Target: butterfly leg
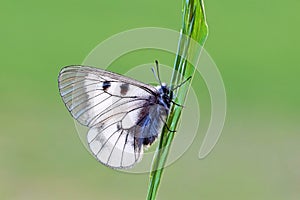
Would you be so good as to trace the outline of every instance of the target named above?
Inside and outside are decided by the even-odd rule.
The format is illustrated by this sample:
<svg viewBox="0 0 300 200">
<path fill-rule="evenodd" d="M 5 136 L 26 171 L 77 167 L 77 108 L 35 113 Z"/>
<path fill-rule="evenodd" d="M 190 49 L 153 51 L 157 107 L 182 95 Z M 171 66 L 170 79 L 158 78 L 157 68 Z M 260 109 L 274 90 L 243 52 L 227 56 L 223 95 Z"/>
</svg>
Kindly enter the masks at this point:
<svg viewBox="0 0 300 200">
<path fill-rule="evenodd" d="M 171 102 L 175 105 L 180 107 L 183 108 L 186 106 L 179 104 L 172 100 Z"/>
<path fill-rule="evenodd" d="M 178 131 L 175 130 L 171 130 L 167 124 L 165 120 L 163 120 L 160 116 L 160 118 L 164 123 L 164 124 L 168 131 L 174 133 Z"/>
<path fill-rule="evenodd" d="M 165 122 L 165 125 L 169 132 L 176 133 L 178 131 L 174 130 L 171 130 Z"/>
<path fill-rule="evenodd" d="M 183 85 L 190 80 L 191 80 L 192 76 L 190 76 L 178 85 L 173 88 L 172 87 L 172 91 L 173 91 L 179 88 Z"/>
</svg>

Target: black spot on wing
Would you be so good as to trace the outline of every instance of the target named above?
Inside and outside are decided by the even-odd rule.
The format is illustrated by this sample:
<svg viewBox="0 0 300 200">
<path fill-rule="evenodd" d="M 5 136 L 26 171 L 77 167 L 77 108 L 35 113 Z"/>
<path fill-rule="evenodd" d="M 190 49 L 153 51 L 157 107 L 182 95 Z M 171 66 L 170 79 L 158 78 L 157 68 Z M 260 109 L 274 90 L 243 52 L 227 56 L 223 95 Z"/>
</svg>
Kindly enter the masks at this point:
<svg viewBox="0 0 300 200">
<path fill-rule="evenodd" d="M 108 81 L 104 81 L 102 87 L 104 91 L 108 91 L 107 90 L 111 85 L 112 84 Z"/>
<path fill-rule="evenodd" d="M 123 84 L 120 85 L 121 92 L 120 90 L 121 95 L 124 95 L 122 96 L 126 95 L 129 89 L 129 84 L 127 83 L 125 83 Z"/>
<path fill-rule="evenodd" d="M 122 125 L 120 120 L 117 124 L 117 128 L 118 130 L 122 129 Z"/>
</svg>

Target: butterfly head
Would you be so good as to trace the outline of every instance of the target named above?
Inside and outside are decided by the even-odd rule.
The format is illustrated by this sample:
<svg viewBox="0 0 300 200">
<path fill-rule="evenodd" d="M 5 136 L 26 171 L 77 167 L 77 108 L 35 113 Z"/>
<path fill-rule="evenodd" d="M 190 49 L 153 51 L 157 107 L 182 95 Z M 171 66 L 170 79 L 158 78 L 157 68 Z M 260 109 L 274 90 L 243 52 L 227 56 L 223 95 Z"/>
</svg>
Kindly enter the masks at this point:
<svg viewBox="0 0 300 200">
<path fill-rule="evenodd" d="M 162 94 L 167 94 L 171 91 L 170 90 L 166 83 L 162 83 L 159 88 L 159 92 Z"/>
<path fill-rule="evenodd" d="M 173 91 L 169 89 L 171 88 L 165 83 L 163 83 L 156 89 L 158 89 L 159 97 L 159 103 L 164 106 L 164 107 L 169 109 L 170 108 L 170 104 L 171 104 L 173 96 Z"/>
</svg>

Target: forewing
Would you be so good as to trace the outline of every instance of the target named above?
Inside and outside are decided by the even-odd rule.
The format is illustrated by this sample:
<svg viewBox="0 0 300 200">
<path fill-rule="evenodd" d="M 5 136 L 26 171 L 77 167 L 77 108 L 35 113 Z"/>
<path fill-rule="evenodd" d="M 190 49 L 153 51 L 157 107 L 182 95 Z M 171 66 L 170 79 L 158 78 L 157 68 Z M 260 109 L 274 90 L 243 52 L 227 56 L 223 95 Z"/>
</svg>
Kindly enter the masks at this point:
<svg viewBox="0 0 300 200">
<path fill-rule="evenodd" d="M 130 110 L 145 104 L 149 99 L 149 97 L 154 95 L 156 91 L 154 87 L 126 77 L 121 75 L 96 68 L 81 66 L 70 66 L 62 69 L 59 76 L 59 87 L 62 98 L 67 108 L 74 118 L 80 123 L 86 126 L 91 127 L 106 120 L 112 116 L 124 114 Z"/>
</svg>

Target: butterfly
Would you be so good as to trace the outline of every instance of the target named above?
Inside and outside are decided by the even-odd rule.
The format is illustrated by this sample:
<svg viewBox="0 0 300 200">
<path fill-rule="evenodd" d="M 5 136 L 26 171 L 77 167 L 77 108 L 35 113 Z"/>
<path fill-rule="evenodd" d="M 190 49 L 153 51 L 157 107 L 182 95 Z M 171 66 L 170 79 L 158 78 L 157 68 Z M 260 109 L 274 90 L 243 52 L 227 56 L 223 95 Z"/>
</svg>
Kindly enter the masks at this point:
<svg viewBox="0 0 300 200">
<path fill-rule="evenodd" d="M 160 84 L 156 87 L 119 74 L 93 67 L 77 65 L 78 66 L 66 66 L 60 71 L 58 79 L 59 91 L 63 101 L 71 115 L 75 119 L 81 124 L 88 127 L 87 138 L 87 142 L 90 150 L 96 159 L 103 164 L 111 168 L 122 169 L 132 167 L 141 160 L 143 153 L 145 147 L 149 147 L 158 137 L 161 132 L 170 111 L 171 103 L 175 103 L 173 100 L 173 92 L 176 87 L 171 90 L 170 87 L 160 81 L 158 66 L 158 61 L 156 61 L 157 75 L 152 67 L 153 72 Z"/>
</svg>

